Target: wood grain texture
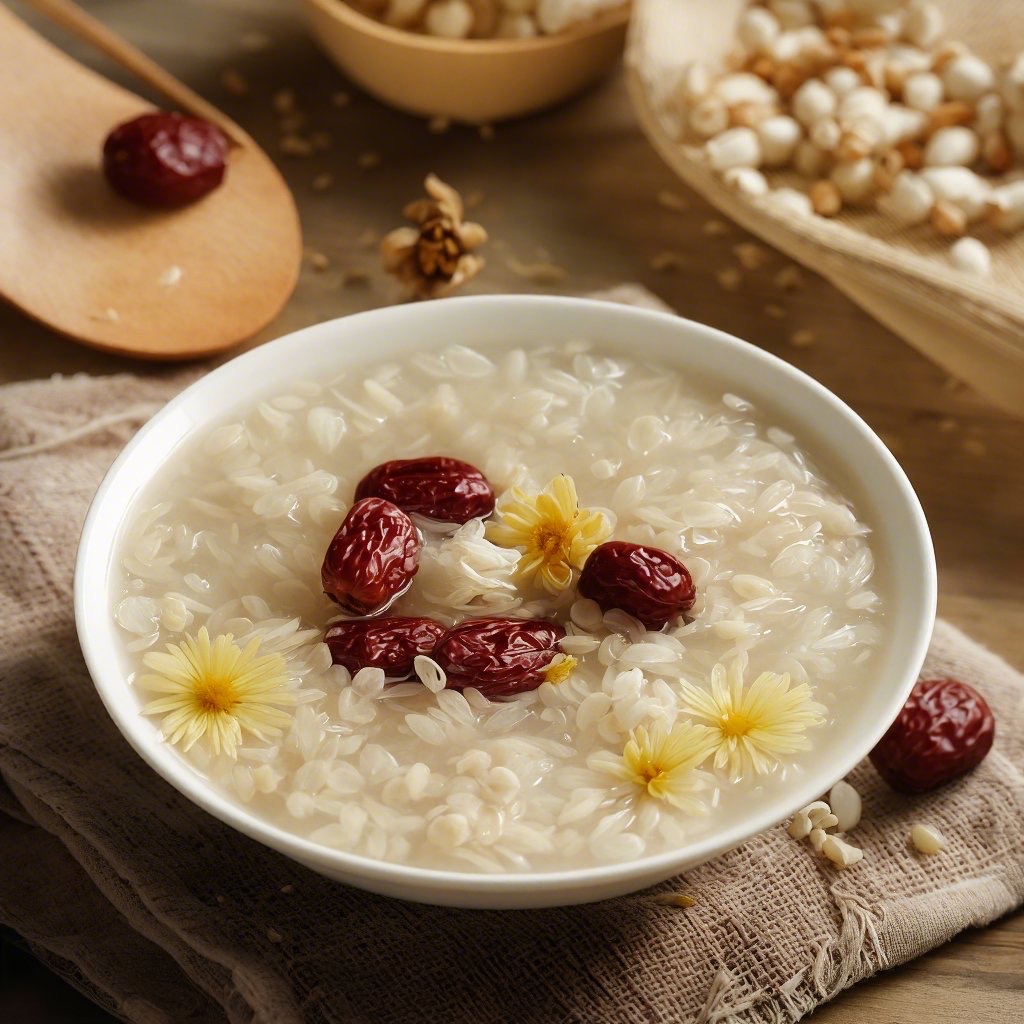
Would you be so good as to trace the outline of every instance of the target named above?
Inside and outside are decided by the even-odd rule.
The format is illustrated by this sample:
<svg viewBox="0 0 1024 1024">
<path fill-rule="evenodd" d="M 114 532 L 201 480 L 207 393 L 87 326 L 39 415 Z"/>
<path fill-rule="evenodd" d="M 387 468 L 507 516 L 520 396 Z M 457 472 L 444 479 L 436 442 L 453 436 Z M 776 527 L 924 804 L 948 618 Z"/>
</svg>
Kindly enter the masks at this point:
<svg viewBox="0 0 1024 1024">
<path fill-rule="evenodd" d="M 182 0 L 171 6 L 155 0 L 101 0 L 90 8 L 240 122 L 273 155 L 281 132 L 271 98 L 282 88 L 292 89 L 311 125 L 332 135 L 332 148 L 310 158 L 282 158 L 281 166 L 298 199 L 308 246 L 329 258 L 323 272 L 306 265 L 291 303 L 260 340 L 315 322 L 392 302 L 397 298 L 369 238 L 401 223 L 400 207 L 417 194 L 428 170 L 482 199 L 471 214 L 491 232 L 486 269 L 467 292 L 543 291 L 580 293 L 638 280 L 685 315 L 745 337 L 812 374 L 853 406 L 891 446 L 919 492 L 935 537 L 940 576 L 940 613 L 1019 667 L 1024 667 L 1024 424 L 992 407 L 883 329 L 828 284 L 804 272 L 804 286 L 783 292 L 773 279 L 790 262 L 774 253 L 759 270 L 742 270 L 734 247 L 752 240 L 680 186 L 636 128 L 620 79 L 613 79 L 581 100 L 531 120 L 500 126 L 490 142 L 470 128 L 431 135 L 424 123 L 392 112 L 353 92 L 349 106 L 337 107 L 330 97 L 347 86 L 306 37 L 287 0 Z M 1024 1002 L 1024 916 L 1018 914 L 853 989 L 814 1015 L 825 1024 L 964 1024 L 1007 1024 L 1021 1019 Z M 31 378 L 61 372 L 162 371 L 78 348 L 5 308 L 0 310 L 0 379 Z M 523 279 L 507 266 L 511 256 L 528 263 L 542 258 L 567 269 L 565 282 L 544 287 Z M 231 98 L 219 83 L 224 68 L 238 69 L 252 84 L 249 98 Z M 240 45 L 243 31 L 269 31 L 274 45 L 263 53 L 249 53 Z M 741 269 L 740 287 L 726 292 L 717 275 L 729 267 Z M 682 212 L 665 208 L 655 197 L 667 189 L 688 204 Z M 326 191 L 314 191 L 313 179 L 329 172 L 334 182 Z M 650 261 L 664 252 L 671 267 L 659 273 Z M 365 284 L 343 282 L 353 271 L 369 275 Z"/>
</svg>

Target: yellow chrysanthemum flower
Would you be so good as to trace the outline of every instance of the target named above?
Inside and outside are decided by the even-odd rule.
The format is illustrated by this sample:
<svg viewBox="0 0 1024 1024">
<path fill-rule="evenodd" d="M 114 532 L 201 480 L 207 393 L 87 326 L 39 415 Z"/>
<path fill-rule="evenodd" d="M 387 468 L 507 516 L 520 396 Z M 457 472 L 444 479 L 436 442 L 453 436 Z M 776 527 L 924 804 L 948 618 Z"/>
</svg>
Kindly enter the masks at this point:
<svg viewBox="0 0 1024 1024">
<path fill-rule="evenodd" d="M 682 721 L 669 730 L 661 725 L 655 725 L 649 730 L 641 725 L 632 731 L 621 756 L 607 755 L 591 758 L 588 762 L 592 768 L 605 771 L 644 789 L 648 795 L 692 814 L 705 814 L 707 809 L 697 794 L 709 786 L 707 774 L 697 770 L 714 748 L 714 740 L 708 727 Z"/>
<path fill-rule="evenodd" d="M 569 678 L 578 666 L 578 659 L 568 654 L 560 654 L 553 659 L 542 672 L 545 681 L 555 685 L 562 683 Z"/>
<path fill-rule="evenodd" d="M 680 696 L 684 708 L 692 717 L 708 722 L 716 750 L 713 764 L 715 769 L 725 768 L 733 782 L 748 773 L 763 774 L 775 767 L 783 756 L 811 748 L 811 744 L 804 734 L 807 729 L 823 723 L 827 709 L 813 700 L 811 688 L 805 684 L 790 688 L 790 675 L 765 672 L 760 674 L 748 688 L 744 684 L 745 659 L 736 659 L 727 667 L 719 663 L 712 669 L 710 693 L 688 682 L 681 682 Z"/>
<path fill-rule="evenodd" d="M 556 595 L 571 586 L 574 569 L 581 569 L 590 553 L 611 536 L 612 526 L 604 512 L 579 507 L 575 483 L 569 475 L 559 475 L 538 494 L 530 495 L 515 487 L 497 506 L 496 519 L 487 525 L 487 539 L 503 547 L 520 549 L 522 553 L 515 573 L 521 582 L 528 582 L 537 577 L 542 588 Z"/>
<path fill-rule="evenodd" d="M 183 749 L 187 751 L 203 736 L 208 735 L 214 752 L 234 757 L 244 728 L 261 739 L 280 734 L 291 719 L 281 708 L 294 704 L 294 698 L 287 686 L 286 667 L 281 654 L 256 655 L 261 641 L 254 639 L 243 650 L 236 645 L 231 634 L 219 635 L 213 642 L 204 626 L 195 638 L 187 636 L 182 644 L 168 644 L 165 652 L 150 652 L 144 656 L 144 665 L 153 672 L 141 676 L 138 681 L 139 688 L 161 695 L 142 708 L 142 714 L 164 716 L 160 725 L 166 740 L 174 745 L 183 740 Z"/>
</svg>

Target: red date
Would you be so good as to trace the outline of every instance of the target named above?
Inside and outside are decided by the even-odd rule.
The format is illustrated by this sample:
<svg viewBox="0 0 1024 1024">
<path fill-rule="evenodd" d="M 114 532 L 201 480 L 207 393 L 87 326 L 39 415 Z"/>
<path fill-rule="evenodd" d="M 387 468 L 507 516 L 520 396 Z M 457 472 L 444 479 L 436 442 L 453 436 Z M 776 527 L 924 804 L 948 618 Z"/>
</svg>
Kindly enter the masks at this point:
<svg viewBox="0 0 1024 1024">
<path fill-rule="evenodd" d="M 374 615 L 383 611 L 408 588 L 419 567 L 419 538 L 412 520 L 392 503 L 378 498 L 366 498 L 353 505 L 329 546 L 322 567 L 322 582 L 325 593 L 350 614 L 360 616 Z"/>
<path fill-rule="evenodd" d="M 225 175 L 228 146 L 227 138 L 216 126 L 205 121 L 174 113 L 158 112 L 140 116 L 117 127 L 108 135 L 103 148 L 103 169 L 108 182 L 120 194 L 140 204 L 157 207 L 177 207 L 196 201 L 220 185 Z"/>
<path fill-rule="evenodd" d="M 492 487 L 480 471 L 469 463 L 446 457 L 426 457 L 414 459 L 394 460 L 377 466 L 361 480 L 356 490 L 356 499 L 372 496 L 387 499 L 407 513 L 415 513 L 437 521 L 462 524 L 473 518 L 489 516 L 494 509 L 495 497 Z"/>
<path fill-rule="evenodd" d="M 955 679 L 935 679 L 918 682 L 896 720 L 870 754 L 870 759 L 885 781 L 898 792 L 913 794 L 928 792 L 973 769 L 984 759 L 993 744 L 995 725 L 993 715 L 984 698 L 970 686 Z"/>
<path fill-rule="evenodd" d="M 565 636 L 565 630 L 556 623 L 543 620 L 521 620 L 502 618 L 488 618 L 465 621 L 447 631 L 431 656 L 446 671 L 448 688 L 457 689 L 474 686 L 489 698 L 507 696 L 537 688 L 544 680 L 543 671 L 559 651 L 557 642 Z"/>
<path fill-rule="evenodd" d="M 328 628 L 324 639 L 331 651 L 334 664 L 344 665 L 353 674 L 363 667 L 381 668 L 389 679 L 409 678 L 414 672 L 414 659 L 419 655 L 430 655 L 445 632 L 444 625 L 428 618 L 386 617 L 377 619 L 359 620 L 338 623 Z"/>
<path fill-rule="evenodd" d="M 605 612 L 617 607 L 640 620 L 648 629 L 659 630 L 693 606 L 697 594 L 691 576 L 683 563 L 669 553 L 657 548 L 612 540 L 595 548 L 585 563 L 578 584 L 578 594 L 595 601 Z"/>
</svg>

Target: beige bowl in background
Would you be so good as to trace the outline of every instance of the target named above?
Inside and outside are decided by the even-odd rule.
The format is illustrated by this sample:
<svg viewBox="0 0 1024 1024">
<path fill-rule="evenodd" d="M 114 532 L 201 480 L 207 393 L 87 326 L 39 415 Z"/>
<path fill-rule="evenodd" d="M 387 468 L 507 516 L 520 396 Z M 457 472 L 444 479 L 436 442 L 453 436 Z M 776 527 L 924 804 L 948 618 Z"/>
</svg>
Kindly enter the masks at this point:
<svg viewBox="0 0 1024 1024">
<path fill-rule="evenodd" d="M 357 84 L 386 104 L 417 115 L 442 116 L 469 123 L 487 123 L 521 116 L 552 106 L 580 92 L 610 70 L 622 55 L 629 12 L 628 4 L 560 33 L 528 39 L 450 40 L 392 28 L 364 16 L 342 0 L 302 0 L 314 36 L 342 71 Z"/>
</svg>

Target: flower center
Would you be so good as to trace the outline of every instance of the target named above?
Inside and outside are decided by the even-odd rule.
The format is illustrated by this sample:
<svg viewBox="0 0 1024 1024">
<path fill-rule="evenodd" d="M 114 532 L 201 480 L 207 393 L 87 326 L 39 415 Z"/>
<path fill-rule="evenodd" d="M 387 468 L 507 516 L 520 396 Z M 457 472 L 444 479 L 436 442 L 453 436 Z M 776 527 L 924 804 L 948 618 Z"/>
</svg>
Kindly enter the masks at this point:
<svg viewBox="0 0 1024 1024">
<path fill-rule="evenodd" d="M 660 778 L 664 773 L 663 769 L 658 765 L 652 761 L 646 761 L 638 767 L 638 773 L 646 785 Z"/>
<path fill-rule="evenodd" d="M 546 667 L 543 673 L 545 681 L 549 682 L 553 684 L 558 684 L 566 680 L 573 672 L 578 664 L 578 660 L 574 657 L 565 654 L 561 660 L 554 662 Z"/>
<path fill-rule="evenodd" d="M 219 713 L 230 714 L 238 703 L 239 696 L 233 680 L 228 678 L 204 677 L 196 681 L 193 692 L 193 701 L 198 711 L 205 713 Z"/>
<path fill-rule="evenodd" d="M 719 727 L 723 735 L 728 738 L 737 738 L 745 735 L 753 728 L 755 724 L 748 715 L 734 711 L 729 711 L 720 720 Z"/>
<path fill-rule="evenodd" d="M 545 561 L 551 561 L 556 559 L 560 556 L 564 546 L 567 532 L 564 525 L 549 522 L 538 525 L 533 533 L 533 542 L 536 548 L 542 555 Z"/>
</svg>

